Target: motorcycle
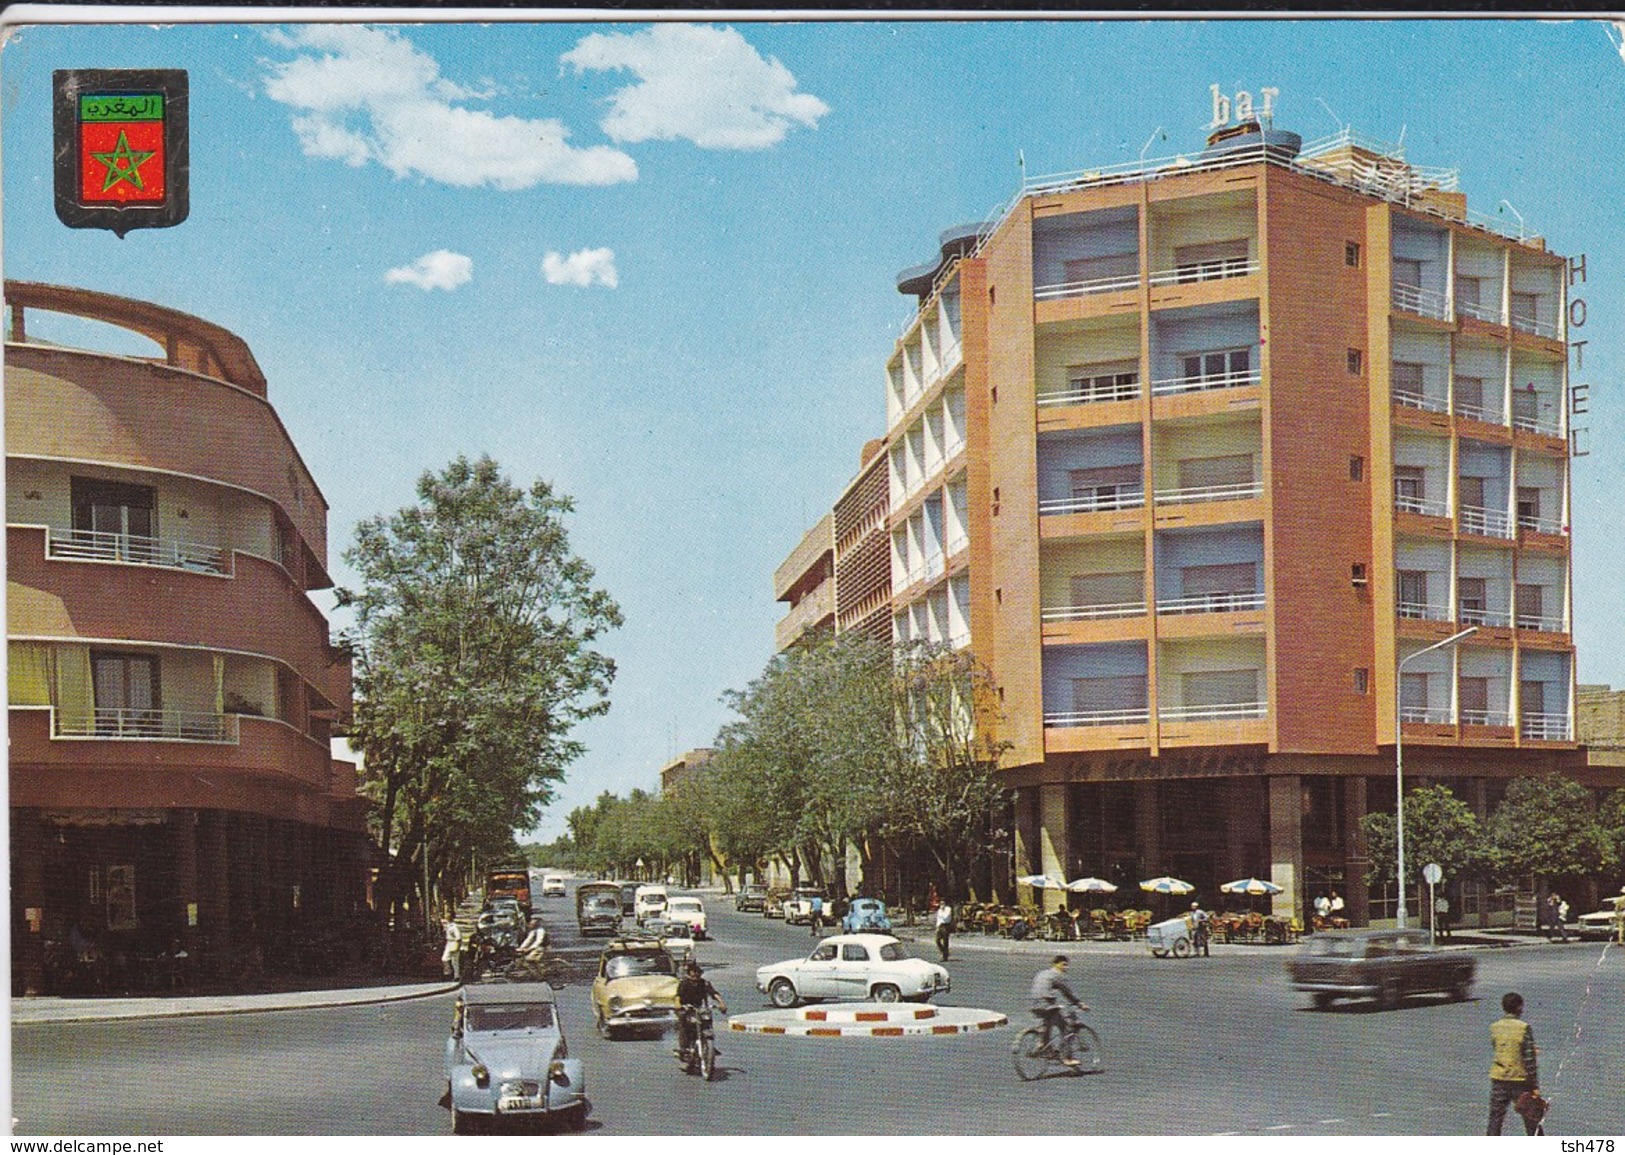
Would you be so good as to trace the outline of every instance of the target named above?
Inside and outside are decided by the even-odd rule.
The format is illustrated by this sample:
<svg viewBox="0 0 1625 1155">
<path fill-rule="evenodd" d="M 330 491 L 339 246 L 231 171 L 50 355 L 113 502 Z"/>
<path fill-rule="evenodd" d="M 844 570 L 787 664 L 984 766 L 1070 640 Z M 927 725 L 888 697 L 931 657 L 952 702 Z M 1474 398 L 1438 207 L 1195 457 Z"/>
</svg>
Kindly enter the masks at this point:
<svg viewBox="0 0 1625 1155">
<path fill-rule="evenodd" d="M 685 1025 L 686 1042 L 679 1050 L 679 1062 L 683 1064 L 686 1073 L 699 1075 L 707 1081 L 714 1080 L 716 1067 L 715 1061 L 717 1053 L 712 1010 L 709 1006 L 700 1007 L 684 1006 L 679 1009 Z"/>
</svg>

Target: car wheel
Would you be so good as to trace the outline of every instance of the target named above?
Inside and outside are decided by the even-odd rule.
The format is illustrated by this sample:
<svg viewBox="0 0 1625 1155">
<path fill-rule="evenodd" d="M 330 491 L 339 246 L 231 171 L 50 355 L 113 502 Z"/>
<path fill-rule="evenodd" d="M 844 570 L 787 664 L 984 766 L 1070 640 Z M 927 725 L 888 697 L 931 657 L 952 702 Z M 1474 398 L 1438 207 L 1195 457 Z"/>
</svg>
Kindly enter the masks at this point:
<svg viewBox="0 0 1625 1155">
<path fill-rule="evenodd" d="M 872 992 L 872 997 L 874 1001 L 882 1003 L 895 1003 L 901 999 L 899 988 L 891 984 L 876 985 Z"/>
<path fill-rule="evenodd" d="M 1312 997 L 1313 1006 L 1317 1009 L 1323 1010 L 1331 1006 L 1335 998 L 1334 993 L 1321 991 L 1323 992 L 1313 992 Z"/>
<path fill-rule="evenodd" d="M 793 984 L 785 978 L 777 978 L 770 984 L 768 993 L 771 1001 L 774 1006 L 781 1009 L 787 1009 L 794 1006 L 798 1000 L 797 993 Z"/>
<path fill-rule="evenodd" d="M 452 1134 L 463 1135 L 471 1133 L 472 1119 L 453 1106 L 452 1111 Z"/>
<path fill-rule="evenodd" d="M 579 1131 L 585 1129 L 588 1108 L 586 1103 L 580 1103 L 569 1108 L 561 1113 L 561 1120 L 565 1128 L 575 1131 Z"/>
</svg>

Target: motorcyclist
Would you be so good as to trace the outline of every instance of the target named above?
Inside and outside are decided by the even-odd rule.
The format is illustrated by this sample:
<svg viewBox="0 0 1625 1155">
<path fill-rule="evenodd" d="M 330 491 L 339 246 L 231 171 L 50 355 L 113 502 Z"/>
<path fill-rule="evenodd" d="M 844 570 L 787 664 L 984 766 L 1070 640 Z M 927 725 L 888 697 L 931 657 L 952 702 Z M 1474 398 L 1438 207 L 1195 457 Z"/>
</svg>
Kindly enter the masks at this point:
<svg viewBox="0 0 1625 1155">
<path fill-rule="evenodd" d="M 684 977 L 680 980 L 677 989 L 679 1046 L 676 1053 L 679 1057 L 687 1057 L 695 1040 L 698 1012 L 712 1002 L 724 1015 L 728 1013 L 726 1003 L 709 980 L 704 977 L 702 968 L 697 960 L 691 959 L 686 963 Z"/>
<path fill-rule="evenodd" d="M 1043 1042 L 1047 1046 L 1056 1032 L 1065 1033 L 1069 1028 L 1068 1015 L 1062 1003 L 1063 999 L 1081 1011 L 1088 1011 L 1089 1007 L 1081 1002 L 1065 982 L 1065 976 L 1069 963 L 1067 956 L 1058 954 L 1052 960 L 1051 965 L 1038 972 L 1033 979 L 1030 992 L 1030 1010 L 1043 1024 Z M 1068 1065 L 1079 1065 L 1080 1061 L 1075 1056 L 1063 1060 Z"/>
</svg>

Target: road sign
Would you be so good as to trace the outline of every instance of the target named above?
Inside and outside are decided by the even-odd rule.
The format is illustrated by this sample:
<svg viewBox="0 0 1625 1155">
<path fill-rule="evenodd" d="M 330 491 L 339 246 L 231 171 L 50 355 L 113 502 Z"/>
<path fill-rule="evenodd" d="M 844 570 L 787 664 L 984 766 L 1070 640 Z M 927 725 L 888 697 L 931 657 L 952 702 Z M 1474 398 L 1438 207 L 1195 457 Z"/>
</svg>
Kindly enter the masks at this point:
<svg viewBox="0 0 1625 1155">
<path fill-rule="evenodd" d="M 57 215 L 70 228 L 108 228 L 121 238 L 132 229 L 177 226 L 189 213 L 188 80 L 185 70 L 82 69 L 53 72 L 53 119 L 55 154 L 55 196 Z"/>
<path fill-rule="evenodd" d="M 1437 885 L 1442 879 L 1442 868 L 1436 863 L 1431 862 L 1424 866 L 1422 873 L 1424 880 L 1430 885 Z"/>
</svg>

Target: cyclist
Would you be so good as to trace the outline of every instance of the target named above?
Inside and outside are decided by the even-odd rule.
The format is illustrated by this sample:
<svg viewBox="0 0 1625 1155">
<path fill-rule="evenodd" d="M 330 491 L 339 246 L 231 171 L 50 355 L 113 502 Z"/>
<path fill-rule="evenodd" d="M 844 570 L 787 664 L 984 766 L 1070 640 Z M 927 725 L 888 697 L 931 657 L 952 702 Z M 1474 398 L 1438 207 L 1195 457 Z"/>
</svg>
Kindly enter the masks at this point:
<svg viewBox="0 0 1625 1155">
<path fill-rule="evenodd" d="M 695 1041 L 698 1010 L 705 1007 L 708 1002 L 715 1004 L 724 1015 L 728 1013 L 726 1003 L 709 980 L 704 978 L 702 968 L 697 960 L 691 959 L 686 962 L 685 975 L 679 982 L 677 991 L 678 1005 L 678 1026 L 679 1046 L 676 1053 L 680 1057 L 686 1056 Z"/>
<path fill-rule="evenodd" d="M 1063 999 L 1081 1011 L 1089 1011 L 1089 1007 L 1081 1002 L 1064 980 L 1069 963 L 1067 956 L 1058 954 L 1052 959 L 1052 963 L 1034 976 L 1030 993 L 1030 1010 L 1043 1023 L 1043 1045 L 1048 1046 L 1058 1031 L 1062 1036 L 1072 1028 L 1067 1013 L 1062 1003 Z M 1063 1061 L 1070 1066 L 1077 1066 L 1081 1061 L 1075 1057 L 1068 1057 Z"/>
</svg>

